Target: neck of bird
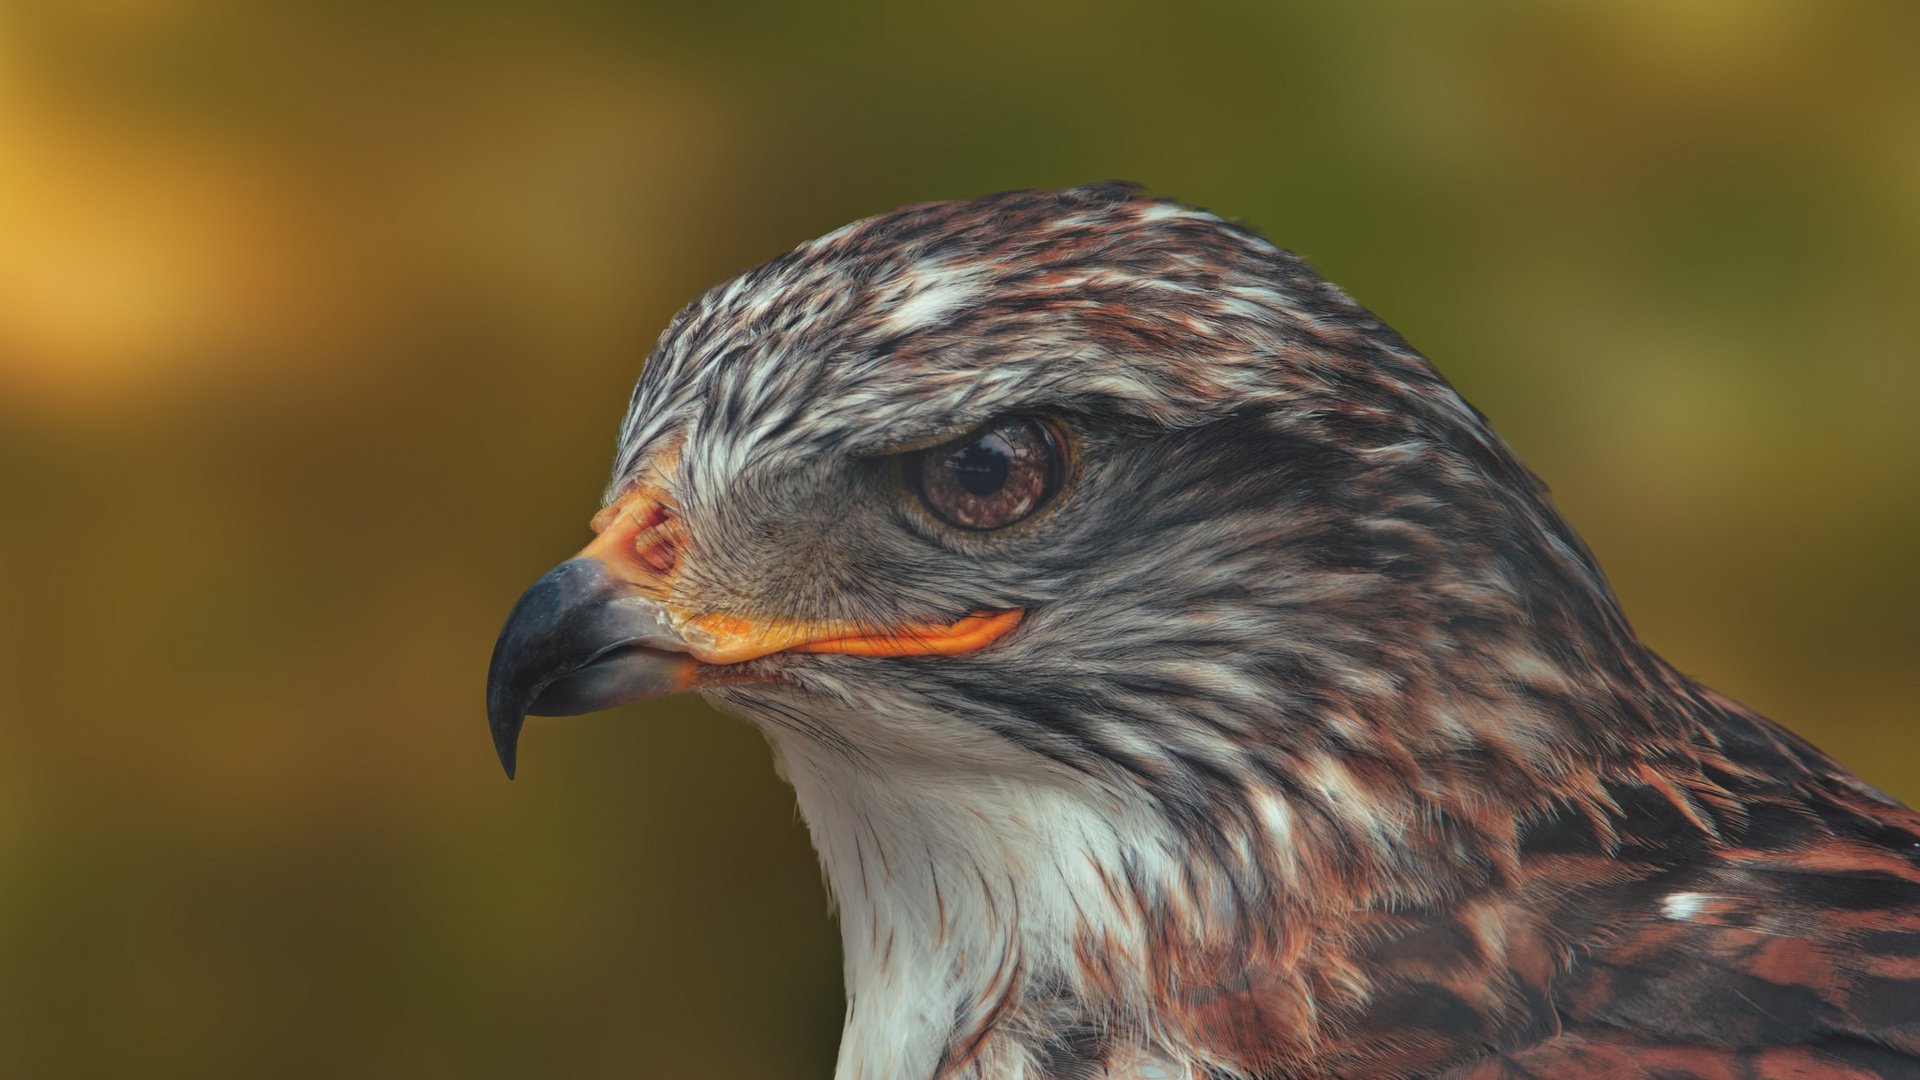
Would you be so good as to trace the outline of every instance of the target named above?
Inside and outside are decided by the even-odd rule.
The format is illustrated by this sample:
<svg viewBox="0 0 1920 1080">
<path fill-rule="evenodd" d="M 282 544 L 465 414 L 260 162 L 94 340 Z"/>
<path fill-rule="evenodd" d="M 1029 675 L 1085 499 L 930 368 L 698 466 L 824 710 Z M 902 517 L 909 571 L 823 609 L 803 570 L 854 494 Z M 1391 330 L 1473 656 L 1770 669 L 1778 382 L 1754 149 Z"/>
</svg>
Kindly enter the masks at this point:
<svg viewBox="0 0 1920 1080">
<path fill-rule="evenodd" d="M 1234 968 L 1248 953 L 1295 956 L 1322 912 L 1308 910 L 1306 896 L 1391 893 L 1393 850 L 1406 846 L 1384 817 L 1309 806 L 1276 790 L 1225 796 L 1239 809 L 1202 838 L 1138 785 L 1101 786 L 1033 775 L 993 780 L 899 760 L 877 765 L 805 737 L 774 735 L 839 908 L 849 1006 L 836 1080 L 946 1080 L 1081 1075 L 1077 1064 L 1114 1077 L 1184 1076 L 1177 1063 L 1199 1056 L 1224 1019 L 1215 1006 L 1236 996 Z M 1360 797 L 1336 763 L 1326 762 L 1314 778 L 1329 801 Z M 1425 866 L 1412 871 L 1432 879 L 1445 868 Z M 1076 1030 L 1099 1044 L 1074 1045 Z"/>
<path fill-rule="evenodd" d="M 809 827 L 839 909 L 849 1006 L 836 1080 L 946 1080 L 1074 1075 L 1084 1060 L 1114 1076 L 1182 1075 L 1149 1067 L 1154 1060 L 1177 1062 L 1235 1019 L 1222 1011 L 1247 993 L 1247 956 L 1260 956 L 1261 1008 L 1278 1008 L 1308 1042 L 1313 1038 L 1315 949 L 1357 912 L 1417 906 L 1485 886 L 1517 865 L 1517 826 L 1558 798 L 1547 759 L 1581 757 L 1583 771 L 1598 778 L 1627 765 L 1568 718 L 1629 713 L 1601 680 L 1571 681 L 1513 652 L 1499 666 L 1498 695 L 1427 695 L 1427 716 L 1400 705 L 1401 753 L 1390 759 L 1332 752 L 1325 733 L 1293 739 L 1282 724 L 1236 768 L 1186 777 L 1180 799 L 1123 776 L 1108 782 L 1009 764 L 988 768 L 913 757 L 877 760 L 795 728 L 767 728 Z M 1075 1048 L 1058 1040 L 1073 1031 L 1105 1033 L 1103 1046 Z"/>
<path fill-rule="evenodd" d="M 774 740 L 813 837 L 839 910 L 849 1006 L 836 1080 L 928 1080 L 982 1076 L 1016 1078 L 1048 1076 L 1049 1047 L 1025 1038 L 1101 1008 L 1138 1012 L 1126 999 L 1145 988 L 1149 898 L 1179 880 L 1181 842 L 1167 822 L 1136 796 L 1098 795 L 1063 783 L 985 782 L 892 763 L 882 770 L 803 738 Z M 1089 949 L 1103 956 L 1098 973 L 1087 968 Z"/>
<path fill-rule="evenodd" d="M 774 738 L 838 905 L 849 1003 L 836 1080 L 947 1080 L 1071 1075 L 1076 1053 L 1095 1054 L 1113 1076 L 1183 1075 L 1173 1068 L 1117 1067 L 1118 1061 L 1177 1061 L 1206 1042 L 1220 1018 L 1184 1007 L 1220 996 L 1245 954 L 1288 958 L 1282 980 L 1299 983 L 1300 1022 L 1311 1025 L 1310 943 L 1357 910 L 1422 903 L 1453 888 L 1483 886 L 1445 858 L 1412 863 L 1408 852 L 1471 851 L 1504 863 L 1515 841 L 1510 825 L 1532 812 L 1521 798 L 1479 791 L 1460 796 L 1507 833 L 1468 833 L 1456 826 L 1466 817 L 1441 803 L 1367 804 L 1351 773 L 1326 760 L 1303 783 L 1318 790 L 1253 794 L 1239 802 L 1232 825 L 1198 838 L 1140 789 L 983 778 L 867 763 L 806 737 Z M 1047 1043 L 1038 1033 L 1071 1032 L 1121 1032 L 1129 1044 L 1083 1048 Z"/>
</svg>

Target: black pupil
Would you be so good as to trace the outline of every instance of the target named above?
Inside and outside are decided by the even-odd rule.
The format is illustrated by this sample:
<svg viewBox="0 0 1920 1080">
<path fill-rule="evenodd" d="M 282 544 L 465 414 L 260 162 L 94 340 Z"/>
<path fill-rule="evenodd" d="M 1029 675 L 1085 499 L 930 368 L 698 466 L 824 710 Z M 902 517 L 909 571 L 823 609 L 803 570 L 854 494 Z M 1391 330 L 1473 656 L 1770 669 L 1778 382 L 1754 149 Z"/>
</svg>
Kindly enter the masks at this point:
<svg viewBox="0 0 1920 1080">
<path fill-rule="evenodd" d="M 1000 437 L 989 435 L 961 449 L 948 458 L 947 466 L 962 489 L 977 498 L 995 495 L 1005 487 L 1011 460 Z"/>
</svg>

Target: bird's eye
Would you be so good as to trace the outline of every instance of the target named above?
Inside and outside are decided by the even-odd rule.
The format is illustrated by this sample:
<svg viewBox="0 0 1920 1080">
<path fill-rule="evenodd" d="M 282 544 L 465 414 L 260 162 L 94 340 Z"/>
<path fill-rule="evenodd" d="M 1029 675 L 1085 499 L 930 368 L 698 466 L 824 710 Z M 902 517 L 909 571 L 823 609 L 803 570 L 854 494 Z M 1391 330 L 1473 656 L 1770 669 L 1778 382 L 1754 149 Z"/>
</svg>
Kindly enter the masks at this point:
<svg viewBox="0 0 1920 1080">
<path fill-rule="evenodd" d="M 1056 495 L 1064 479 L 1065 457 L 1062 438 L 1052 423 L 1037 416 L 1005 416 L 957 440 L 910 455 L 907 460 L 908 479 L 929 511 L 945 523 L 964 529 L 982 531 L 1005 527 L 1031 515 Z"/>
</svg>

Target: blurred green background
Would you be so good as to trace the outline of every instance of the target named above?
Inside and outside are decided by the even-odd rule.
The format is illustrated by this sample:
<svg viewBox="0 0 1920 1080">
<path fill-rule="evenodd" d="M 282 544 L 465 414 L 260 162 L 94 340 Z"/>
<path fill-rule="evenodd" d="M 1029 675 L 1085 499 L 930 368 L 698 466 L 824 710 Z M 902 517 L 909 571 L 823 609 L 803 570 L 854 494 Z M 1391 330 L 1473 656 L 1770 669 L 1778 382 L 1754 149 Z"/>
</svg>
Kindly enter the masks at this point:
<svg viewBox="0 0 1920 1080">
<path fill-rule="evenodd" d="M 1541 472 L 1608 568 L 1642 632 L 1680 666 L 1798 728 L 1900 796 L 1920 798 L 1912 668 L 1920 638 L 1920 65 L 1920 5 L 1755 0 L 1532 3 L 802 5 L 554 3 L 243 3 L 236 0 L 7 0 L 0 8 L 0 783 L 0 1066 L 11 1076 L 670 1076 L 813 1079 L 828 1074 L 841 1013 L 836 940 L 804 834 L 755 734 L 688 701 L 530 726 L 517 784 L 500 777 L 481 713 L 492 636 L 519 589 L 583 541 L 638 362 L 673 311 L 707 285 L 843 222 L 911 201 L 1122 176 L 1249 221 L 1305 255 L 1429 354 Z"/>
</svg>

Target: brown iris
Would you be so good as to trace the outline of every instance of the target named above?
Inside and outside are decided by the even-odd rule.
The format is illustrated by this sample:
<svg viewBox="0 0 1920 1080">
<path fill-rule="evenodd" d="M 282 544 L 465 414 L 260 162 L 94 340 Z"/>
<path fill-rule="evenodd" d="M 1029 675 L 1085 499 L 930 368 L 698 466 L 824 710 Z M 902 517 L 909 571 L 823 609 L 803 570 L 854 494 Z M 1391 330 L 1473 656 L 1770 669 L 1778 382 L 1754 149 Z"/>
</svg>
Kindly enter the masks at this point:
<svg viewBox="0 0 1920 1080">
<path fill-rule="evenodd" d="M 1004 527 L 1028 517 L 1059 492 L 1065 465 L 1062 443 L 1052 423 L 1035 416 L 1012 416 L 999 419 L 959 439 L 910 455 L 907 464 L 909 478 L 927 509 L 944 522 L 963 529 L 982 531 Z"/>
</svg>

